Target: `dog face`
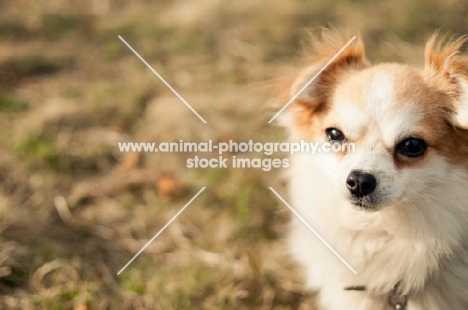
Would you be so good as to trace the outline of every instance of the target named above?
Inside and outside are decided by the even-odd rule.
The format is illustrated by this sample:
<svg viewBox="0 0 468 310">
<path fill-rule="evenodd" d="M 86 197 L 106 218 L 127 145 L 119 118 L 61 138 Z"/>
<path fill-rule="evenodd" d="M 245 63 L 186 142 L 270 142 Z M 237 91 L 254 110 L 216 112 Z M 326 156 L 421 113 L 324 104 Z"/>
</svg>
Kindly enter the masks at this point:
<svg viewBox="0 0 468 310">
<path fill-rule="evenodd" d="M 355 147 L 352 152 L 329 153 L 319 158 L 319 164 L 323 166 L 337 191 L 356 208 L 367 210 L 377 210 L 384 206 L 401 203 L 417 205 L 426 192 L 443 194 L 449 192 L 449 186 L 454 188 L 460 169 L 468 169 L 468 56 L 461 54 L 462 40 L 451 43 L 444 48 L 439 46 L 434 48 L 434 37 L 428 44 L 426 50 L 426 69 L 417 69 L 398 64 L 384 64 L 371 66 L 365 59 L 361 41 L 351 46 L 314 81 L 295 102 L 296 108 L 293 113 L 293 127 L 297 137 L 318 142 L 353 143 Z M 292 94 L 301 88 L 321 68 L 322 60 L 311 65 L 292 86 Z M 326 58 L 325 54 L 338 50 L 339 40 L 332 41 L 318 47 L 319 59 Z"/>
</svg>

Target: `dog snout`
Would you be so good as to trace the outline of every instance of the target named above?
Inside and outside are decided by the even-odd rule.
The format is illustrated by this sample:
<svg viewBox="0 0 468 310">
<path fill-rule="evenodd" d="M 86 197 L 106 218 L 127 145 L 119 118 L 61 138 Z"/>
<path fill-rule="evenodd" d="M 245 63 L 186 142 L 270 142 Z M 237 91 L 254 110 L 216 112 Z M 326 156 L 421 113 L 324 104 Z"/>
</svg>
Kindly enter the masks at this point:
<svg viewBox="0 0 468 310">
<path fill-rule="evenodd" d="M 377 180 L 372 174 L 364 172 L 360 170 L 352 170 L 348 176 L 346 181 L 347 187 L 352 195 L 357 198 L 361 198 L 370 194 L 374 191 L 377 185 Z"/>
</svg>

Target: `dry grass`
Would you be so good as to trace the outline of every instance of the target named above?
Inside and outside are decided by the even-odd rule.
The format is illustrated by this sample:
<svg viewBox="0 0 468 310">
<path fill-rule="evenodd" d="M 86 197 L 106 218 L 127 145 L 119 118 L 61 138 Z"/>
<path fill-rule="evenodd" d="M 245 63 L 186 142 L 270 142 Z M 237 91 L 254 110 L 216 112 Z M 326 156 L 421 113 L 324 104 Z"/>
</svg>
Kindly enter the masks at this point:
<svg viewBox="0 0 468 310">
<path fill-rule="evenodd" d="M 269 115 L 262 107 L 270 95 L 255 91 L 257 85 L 281 74 L 286 67 L 297 65 L 308 29 L 329 25 L 360 27 L 367 38 L 368 53 L 371 59 L 422 61 L 421 44 L 434 29 L 440 27 L 461 33 L 468 28 L 468 6 L 461 0 L 441 1 L 397 1 L 376 4 L 369 1 L 321 1 L 279 0 L 273 5 L 264 1 L 181 0 L 152 3 L 145 1 L 49 1 L 47 7 L 21 0 L 0 2 L 0 309 L 313 309 L 314 296 L 303 291 L 301 273 L 288 256 L 283 240 L 290 214 L 269 192 L 266 186 L 283 187 L 278 171 L 219 169 L 185 169 L 185 159 L 195 154 L 119 154 L 116 143 L 120 141 L 227 140 L 282 140 L 285 136 L 279 128 L 265 125 Z M 116 37 L 122 34 L 210 123 L 204 126 Z M 208 189 L 119 277 L 115 273 L 204 185 Z"/>
</svg>

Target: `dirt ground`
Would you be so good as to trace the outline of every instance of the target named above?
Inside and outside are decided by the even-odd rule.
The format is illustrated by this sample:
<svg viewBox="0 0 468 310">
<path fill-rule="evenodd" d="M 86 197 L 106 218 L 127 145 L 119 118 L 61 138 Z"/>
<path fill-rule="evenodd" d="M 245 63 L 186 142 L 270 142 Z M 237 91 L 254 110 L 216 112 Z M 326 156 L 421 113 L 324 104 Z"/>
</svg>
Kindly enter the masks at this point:
<svg viewBox="0 0 468 310">
<path fill-rule="evenodd" d="M 267 188 L 272 185 L 286 198 L 284 169 L 187 169 L 185 160 L 197 153 L 120 153 L 117 142 L 133 141 L 142 142 L 228 140 L 282 141 L 287 138 L 284 129 L 266 123 L 273 114 L 267 105 L 275 95 L 262 86 L 287 75 L 291 69 L 300 68 L 303 54 L 307 49 L 308 32 L 332 25 L 359 29 L 366 41 L 367 53 L 371 61 L 403 61 L 421 65 L 424 40 L 438 28 L 456 35 L 468 33 L 468 2 L 461 0 L 437 1 L 325 1 L 284 0 L 272 1 L 173 0 L 25 1 L 1 0 L 0 10 L 0 309 L 314 309 L 315 293 L 303 291 L 303 273 L 288 255 L 285 241 L 290 213 Z M 209 123 L 204 124 L 117 38 L 118 34 L 134 47 Z M 207 188 L 121 275 L 116 274 L 203 186 Z"/>
</svg>

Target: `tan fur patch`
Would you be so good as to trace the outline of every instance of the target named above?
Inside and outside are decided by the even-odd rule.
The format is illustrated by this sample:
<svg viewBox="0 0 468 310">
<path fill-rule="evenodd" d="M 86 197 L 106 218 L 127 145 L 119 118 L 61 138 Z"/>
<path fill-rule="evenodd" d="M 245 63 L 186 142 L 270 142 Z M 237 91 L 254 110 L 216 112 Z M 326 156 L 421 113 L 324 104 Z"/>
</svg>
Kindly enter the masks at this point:
<svg viewBox="0 0 468 310">
<path fill-rule="evenodd" d="M 454 75 L 458 75 L 468 78 L 468 54 L 463 49 L 467 42 L 468 37 L 464 36 L 458 39 L 443 44 L 443 39 L 438 39 L 437 35 L 433 35 L 426 45 L 425 55 L 426 67 L 423 73 L 424 78 L 429 88 L 433 93 L 432 102 L 438 109 L 430 109 L 427 113 L 427 122 L 426 126 L 432 129 L 437 138 L 434 148 L 449 159 L 456 164 L 468 167 L 468 130 L 456 127 L 451 122 L 451 114 L 455 112 L 459 106 L 459 101 L 461 97 L 460 86 L 456 80 Z"/>
<path fill-rule="evenodd" d="M 297 128 L 304 136 L 307 139 L 314 135 L 313 133 L 321 128 L 317 124 L 317 119 L 327 111 L 329 104 L 330 96 L 333 92 L 338 82 L 349 72 L 360 70 L 368 66 L 369 64 L 365 57 L 364 46 L 361 38 L 357 38 L 354 42 L 349 45 L 314 81 L 294 102 L 301 112 L 296 113 L 295 119 Z M 336 31 L 328 31 L 324 30 L 321 41 L 315 37 L 311 36 L 312 46 L 306 57 L 308 64 L 308 68 L 297 78 L 292 82 L 288 88 L 289 95 L 294 94 L 314 76 L 352 37 L 351 35 L 343 35 Z"/>
</svg>

